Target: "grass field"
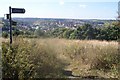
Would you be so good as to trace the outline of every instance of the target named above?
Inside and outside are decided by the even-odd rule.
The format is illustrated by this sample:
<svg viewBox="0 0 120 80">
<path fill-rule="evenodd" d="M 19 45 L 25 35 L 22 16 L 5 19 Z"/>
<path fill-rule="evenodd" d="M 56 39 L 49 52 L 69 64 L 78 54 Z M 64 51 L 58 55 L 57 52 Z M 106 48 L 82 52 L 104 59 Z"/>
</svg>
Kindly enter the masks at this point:
<svg viewBox="0 0 120 80">
<path fill-rule="evenodd" d="M 24 48 L 22 51 L 20 50 L 18 53 L 23 51 L 27 49 L 26 54 L 27 52 L 30 54 L 28 58 L 36 67 L 35 66 L 36 75 L 33 76 L 38 77 L 56 77 L 60 72 L 61 69 L 71 71 L 74 76 L 83 76 L 81 77 L 90 76 L 96 76 L 106 78 L 118 78 L 119 76 L 119 65 L 120 61 L 119 56 L 120 58 L 119 46 L 118 42 L 113 41 L 107 42 L 107 41 L 89 40 L 75 40 L 57 39 L 49 39 L 51 38 L 45 39 L 26 39 L 28 38 L 20 39 L 14 38 L 13 47 L 19 46 L 18 47 L 19 49 Z M 3 42 L 7 40 L 2 39 L 3 41 Z M 49 70 L 50 69 L 52 70 Z M 41 72 L 43 73 L 40 73 Z M 57 73 L 58 71 L 58 74 Z"/>
</svg>

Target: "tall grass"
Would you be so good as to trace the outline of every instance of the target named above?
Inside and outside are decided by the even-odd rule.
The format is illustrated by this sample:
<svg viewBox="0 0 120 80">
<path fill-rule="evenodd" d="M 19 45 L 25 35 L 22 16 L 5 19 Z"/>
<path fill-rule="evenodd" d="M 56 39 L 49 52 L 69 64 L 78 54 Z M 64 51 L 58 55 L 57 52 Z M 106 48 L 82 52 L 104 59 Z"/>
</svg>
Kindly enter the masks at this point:
<svg viewBox="0 0 120 80">
<path fill-rule="evenodd" d="M 15 38 L 17 39 L 14 39 L 13 48 L 16 49 L 17 49 L 15 53 L 19 55 L 17 57 L 19 56 L 18 60 L 18 62 L 21 57 L 20 58 L 20 53 L 22 56 L 26 54 L 29 56 L 27 57 L 22 57 L 25 58 L 25 59 L 27 58 L 29 65 L 34 65 L 32 66 L 34 70 L 32 71 L 34 72 L 32 76 L 35 77 L 39 78 L 42 77 L 64 77 L 64 75 L 62 72 L 63 69 L 71 70 L 73 73 L 73 75 L 83 76 L 87 76 L 91 75 L 103 77 L 108 78 L 117 78 L 119 74 L 118 70 L 120 61 L 119 56 L 120 58 L 120 54 L 118 50 L 118 46 L 119 46 L 118 42 L 96 41 L 98 40 L 75 40 L 57 39 L 49 39 L 51 38 L 45 39 L 30 39 L 26 38 L 22 39 L 18 38 L 20 39 Z M 5 54 L 8 52 L 4 52 Z M 24 69 L 28 68 L 30 67 L 27 67 Z M 24 62 L 24 59 L 23 60 L 22 62 Z"/>
</svg>

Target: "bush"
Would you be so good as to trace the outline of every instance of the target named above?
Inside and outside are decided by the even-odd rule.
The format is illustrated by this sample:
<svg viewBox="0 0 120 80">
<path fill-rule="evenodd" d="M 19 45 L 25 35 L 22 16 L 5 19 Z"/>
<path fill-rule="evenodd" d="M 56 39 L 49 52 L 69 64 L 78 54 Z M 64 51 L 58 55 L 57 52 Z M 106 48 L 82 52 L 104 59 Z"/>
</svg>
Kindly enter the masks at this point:
<svg viewBox="0 0 120 80">
<path fill-rule="evenodd" d="M 3 69 L 2 72 L 3 78 L 11 78 L 16 80 L 19 79 L 24 79 L 26 80 L 32 78 L 46 78 L 50 77 L 48 78 L 57 77 L 63 77 L 62 70 L 64 67 L 64 65 L 59 59 L 58 60 L 54 54 L 51 53 L 55 51 L 53 51 L 46 46 L 47 47 L 43 46 L 45 45 L 39 46 L 38 45 L 36 42 L 32 42 L 32 43 L 27 40 L 21 39 L 20 38 L 18 39 L 16 38 L 13 43 L 11 49 L 10 46 L 8 43 L 3 43 L 2 46 L 2 65 Z"/>
<path fill-rule="evenodd" d="M 33 70 L 33 64 L 31 64 L 31 63 L 28 59 L 28 57 L 31 55 L 29 55 L 31 51 L 29 50 L 31 50 L 30 47 L 27 46 L 30 44 L 25 45 L 24 41 L 22 44 L 17 43 L 13 43 L 12 47 L 10 47 L 8 43 L 3 43 L 2 46 L 2 68 L 3 66 L 2 73 L 2 77 L 5 78 L 9 78 L 14 79 L 16 80 L 26 78 L 24 79 L 28 79 L 32 76 L 33 72 L 32 74 Z"/>
<path fill-rule="evenodd" d="M 118 64 L 120 60 L 120 58 L 119 60 L 120 54 L 116 53 L 114 54 L 106 54 L 108 55 L 105 54 L 99 55 L 99 58 L 98 56 L 96 61 L 95 62 L 97 63 L 93 63 L 93 67 L 97 69 L 100 69 L 105 71 L 106 69 L 106 71 L 111 69 L 119 67 L 118 66 Z"/>
<path fill-rule="evenodd" d="M 120 55 L 119 51 L 115 51 L 117 52 L 115 53 L 101 54 L 98 56 L 96 58 L 93 62 L 91 66 L 93 66 L 90 68 L 97 70 L 95 69 L 102 71 L 107 72 L 105 73 L 111 72 L 111 76 L 115 78 L 119 78 L 118 77 L 120 73 L 119 71 L 120 65 L 119 66 L 120 62 Z"/>
<path fill-rule="evenodd" d="M 8 36 L 9 36 L 7 32 L 2 32 L 2 37 L 4 38 L 8 38 Z"/>
</svg>

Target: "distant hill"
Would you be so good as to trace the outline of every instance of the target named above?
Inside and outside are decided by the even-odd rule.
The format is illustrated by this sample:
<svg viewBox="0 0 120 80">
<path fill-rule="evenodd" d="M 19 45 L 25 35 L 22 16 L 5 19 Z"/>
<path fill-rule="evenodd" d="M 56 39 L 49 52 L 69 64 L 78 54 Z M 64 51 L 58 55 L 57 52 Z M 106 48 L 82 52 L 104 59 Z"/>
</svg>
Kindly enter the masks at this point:
<svg viewBox="0 0 120 80">
<path fill-rule="evenodd" d="M 41 27 L 45 29 L 48 28 L 62 27 L 73 28 L 71 27 L 81 26 L 85 24 L 91 24 L 93 28 L 94 27 L 103 27 L 105 23 L 110 23 L 116 21 L 114 20 L 106 20 L 92 19 L 66 19 L 52 18 L 14 18 L 12 19 L 18 23 L 18 27 L 24 27 L 28 28 L 26 27 L 30 28 L 33 27 L 31 28 L 35 27 L 33 28 L 40 27 Z M 3 19 L 1 18 L 0 18 L 1 21 Z"/>
</svg>

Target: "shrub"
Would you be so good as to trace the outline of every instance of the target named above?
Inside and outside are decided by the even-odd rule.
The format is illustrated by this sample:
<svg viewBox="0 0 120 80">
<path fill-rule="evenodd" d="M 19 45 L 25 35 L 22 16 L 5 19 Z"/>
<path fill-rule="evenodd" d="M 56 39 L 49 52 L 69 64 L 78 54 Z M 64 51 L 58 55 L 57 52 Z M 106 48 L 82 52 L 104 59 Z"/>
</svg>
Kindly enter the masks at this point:
<svg viewBox="0 0 120 80">
<path fill-rule="evenodd" d="M 64 68 L 64 64 L 58 59 L 56 57 L 52 52 L 54 53 L 54 51 L 50 49 L 48 49 L 49 47 L 42 45 L 43 46 L 37 46 L 39 45 L 35 42 L 30 43 L 32 42 L 31 41 L 20 38 L 18 39 L 16 38 L 13 43 L 11 49 L 9 44 L 4 42 L 2 45 L 2 65 L 3 69 L 2 72 L 3 78 L 11 78 L 16 80 L 19 79 L 24 79 L 26 80 L 32 78 L 46 78 L 50 77 L 48 78 L 57 77 L 63 77 L 62 70 Z"/>
<path fill-rule="evenodd" d="M 3 78 L 8 78 L 17 79 L 15 80 L 19 79 L 23 79 L 23 78 L 27 79 L 31 77 L 32 76 L 33 68 L 33 63 L 32 65 L 28 59 L 30 51 L 30 47 L 28 47 L 28 43 L 26 46 L 25 43 L 19 44 L 18 42 L 17 44 L 15 43 L 14 42 L 11 48 L 8 43 L 3 43 L 2 46 L 2 65 L 3 69 L 2 70 L 2 74 Z"/>
<path fill-rule="evenodd" d="M 8 38 L 8 36 L 9 36 L 7 32 L 2 32 L 2 37 L 4 38 Z"/>
</svg>

